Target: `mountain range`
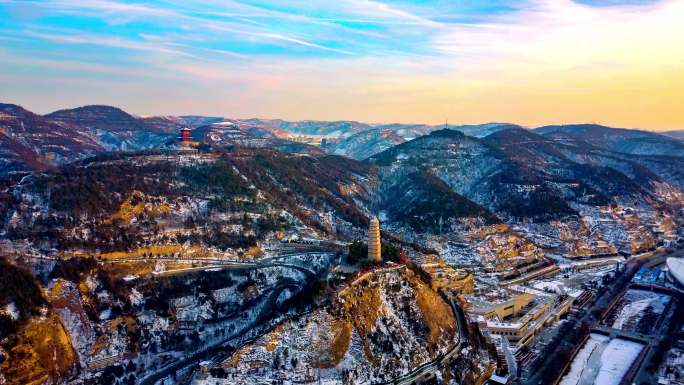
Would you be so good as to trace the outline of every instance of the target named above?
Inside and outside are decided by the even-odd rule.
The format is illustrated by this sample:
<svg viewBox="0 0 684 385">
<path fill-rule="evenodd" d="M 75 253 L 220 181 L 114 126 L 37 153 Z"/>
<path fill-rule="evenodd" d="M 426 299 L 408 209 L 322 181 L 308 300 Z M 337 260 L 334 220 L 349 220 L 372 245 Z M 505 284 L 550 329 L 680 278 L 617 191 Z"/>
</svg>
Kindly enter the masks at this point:
<svg viewBox="0 0 684 385">
<path fill-rule="evenodd" d="M 466 217 L 484 217 L 491 221 L 492 215 L 483 215 L 483 208 L 501 218 L 544 220 L 577 214 L 582 205 L 598 206 L 618 202 L 647 204 L 659 200 L 652 194 L 656 185 L 665 185 L 682 190 L 684 186 L 684 157 L 636 156 L 556 141 L 522 128 L 508 128 L 479 139 L 454 130 L 439 130 L 391 148 L 371 157 L 368 161 L 378 167 L 382 186 L 386 194 L 382 194 L 390 219 L 400 219 L 408 215 L 419 221 L 419 227 L 427 226 L 434 231 L 440 224 Z M 451 202 L 468 202 L 454 204 L 459 210 L 451 210 L 444 200 Z M 430 219 L 433 214 L 441 211 L 441 216 Z M 430 197 L 434 197 L 432 202 L 425 202 Z M 414 211 L 425 209 L 421 214 Z"/>
<path fill-rule="evenodd" d="M 2 104 L 0 118 L 3 174 L 36 170 L 54 170 L 64 164 L 111 151 L 136 151 L 174 148 L 178 129 L 192 126 L 194 138 L 222 152 L 236 146 L 247 155 L 240 158 L 240 164 L 231 163 L 243 176 L 248 175 L 260 189 L 281 197 L 272 200 L 288 206 L 276 206 L 303 220 L 308 217 L 299 210 L 328 211 L 353 226 L 361 226 L 368 212 L 380 212 L 387 221 L 418 231 L 441 232 L 464 221 L 473 220 L 495 223 L 511 219 L 541 221 L 580 214 L 584 207 L 621 203 L 652 207 L 667 206 L 666 191 L 684 191 L 684 144 L 671 137 L 652 132 L 611 128 L 597 125 L 546 126 L 531 130 L 517 125 L 503 123 L 450 127 L 418 125 L 371 125 L 355 122 L 288 122 L 280 120 L 238 119 L 193 116 L 165 117 L 137 117 L 114 107 L 90 106 L 58 111 L 41 116 L 14 105 Z M 297 135 L 321 135 L 337 139 L 318 147 L 291 141 Z M 162 178 L 157 174 L 148 176 L 168 184 L 193 184 L 171 175 Z M 286 191 L 302 193 L 297 199 L 310 203 L 298 208 L 287 195 L 281 196 Z M 322 219 L 312 227 L 332 229 L 340 227 Z M 325 170 L 335 170 L 335 178 L 326 182 Z M 298 160 L 301 155 L 311 156 L 311 161 Z M 143 193 L 157 195 L 138 186 Z M 263 179 L 265 171 L 273 180 Z M 93 168 L 109 174 L 106 168 Z M 144 169 L 130 173 L 145 174 Z M 120 191 L 120 197 L 132 191 Z"/>
<path fill-rule="evenodd" d="M 439 289 L 442 273 L 461 286 L 458 290 L 502 295 L 497 282 L 512 282 L 520 277 L 557 271 L 552 254 L 591 263 L 593 256 L 637 254 L 679 241 L 684 220 L 684 145 L 670 135 L 592 125 L 549 126 L 532 129 L 506 123 L 459 126 L 268 120 L 194 116 L 140 117 L 110 106 L 87 106 L 40 116 L 13 104 L 0 104 L 0 250 L 16 264 L 0 260 L 0 325 L 0 382 L 19 385 L 53 378 L 55 383 L 70 383 L 82 370 L 101 384 L 117 384 L 126 359 L 127 383 L 135 383 L 134 375 L 165 376 L 167 362 L 159 352 L 173 352 L 178 368 L 208 358 L 243 373 L 253 373 L 253 363 L 261 363 L 264 351 L 272 353 L 273 367 L 288 373 L 311 356 L 329 375 L 350 379 L 349 368 L 372 382 L 383 382 L 443 358 L 457 339 L 464 344 L 448 374 L 465 384 L 478 384 L 493 366 L 479 330 L 458 311 L 464 308 Z M 382 223 L 381 251 L 388 264 L 374 269 L 363 256 L 370 218 L 377 215 Z M 178 148 L 178 130 L 190 126 L 198 151 Z M 205 348 L 220 347 L 228 340 L 232 346 L 223 352 Z M 311 344 L 312 329 L 324 337 Z"/>
<path fill-rule="evenodd" d="M 41 116 L 14 104 L 0 104 L 0 164 L 1 174 L 46 169 L 105 152 L 116 151 L 135 151 L 158 148 L 173 148 L 179 129 L 186 126 L 195 129 L 194 138 L 216 145 L 235 143 L 256 146 L 279 147 L 290 152 L 322 153 L 318 149 L 303 145 L 294 145 L 294 139 L 299 135 L 324 137 L 329 139 L 323 148 L 326 152 L 363 160 L 394 146 L 444 128 L 440 125 L 406 124 L 370 124 L 353 121 L 303 121 L 293 122 L 275 119 L 228 119 L 221 117 L 189 116 L 163 116 L 141 117 L 130 114 L 116 107 L 93 105 L 57 111 Z M 591 124 L 555 126 L 547 126 L 529 130 L 517 125 L 506 123 L 486 123 L 488 124 L 447 126 L 471 137 L 483 138 L 502 130 L 530 131 L 571 147 L 645 156 L 684 156 L 684 143 L 680 140 L 681 132 L 674 131 L 661 134 L 647 131 L 620 129 Z"/>
</svg>

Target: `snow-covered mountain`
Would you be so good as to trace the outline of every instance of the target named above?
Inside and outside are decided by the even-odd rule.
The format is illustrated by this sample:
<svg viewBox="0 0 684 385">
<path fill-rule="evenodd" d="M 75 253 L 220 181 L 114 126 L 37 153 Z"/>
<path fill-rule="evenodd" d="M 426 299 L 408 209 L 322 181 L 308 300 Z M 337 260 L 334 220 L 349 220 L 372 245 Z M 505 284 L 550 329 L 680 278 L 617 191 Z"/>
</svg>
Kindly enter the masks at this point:
<svg viewBox="0 0 684 385">
<path fill-rule="evenodd" d="M 391 147 L 444 128 L 446 126 L 435 125 L 391 124 L 382 124 L 367 130 L 358 132 L 343 138 L 327 146 L 327 150 L 332 153 L 346 156 L 361 160 L 381 152 Z M 512 128 L 521 128 L 520 126 L 504 123 L 489 123 L 478 125 L 470 125 L 448 126 L 449 129 L 460 131 L 467 135 L 480 138 L 501 130 Z"/>
<path fill-rule="evenodd" d="M 406 141 L 403 137 L 399 136 L 396 132 L 389 129 L 377 128 L 356 133 L 342 140 L 327 147 L 328 151 L 337 155 L 341 155 L 356 159 L 364 159 L 389 148 Z"/>
<path fill-rule="evenodd" d="M 682 173 L 676 169 L 684 161 L 681 157 L 635 156 L 559 142 L 522 128 L 511 128 L 498 131 L 482 139 L 474 138 L 453 130 L 441 130 L 396 146 L 370 157 L 368 162 L 378 167 L 381 181 L 379 200 L 389 219 L 408 222 L 415 228 L 441 228 L 450 221 L 476 217 L 492 220 L 492 213 L 503 219 L 512 218 L 542 220 L 576 214 L 578 205 L 595 206 L 624 201 L 647 203 L 659 200 L 654 194 L 658 186 L 666 185 L 676 189 L 682 189 Z M 455 208 L 451 210 L 447 202 L 455 202 Z"/>
<path fill-rule="evenodd" d="M 350 135 L 348 145 L 388 147 L 364 161 L 324 153 L 319 148 L 283 140 L 275 130 L 231 120 L 209 121 L 193 130 L 196 138 L 212 145 L 197 153 L 182 151 L 107 152 L 92 132 L 99 129 L 117 135 L 139 131 L 163 133 L 175 124 L 175 118 L 158 118 L 156 128 L 140 127 L 142 119 L 101 108 L 98 119 L 77 121 L 64 114 L 54 121 L 13 107 L 2 114 L 3 140 L 30 150 L 64 142 L 65 153 L 78 160 L 90 145 L 97 156 L 51 167 L 33 152 L 41 172 L 0 177 L 0 248 L 13 262 L 0 258 L 0 277 L 8 290 L 0 291 L 2 371 L 11 385 L 72 378 L 78 373 L 96 384 L 133 383 L 139 378 L 168 378 L 167 367 L 192 372 L 199 361 L 204 367 L 196 371 L 199 384 L 227 383 L 244 385 L 280 378 L 332 384 L 419 380 L 435 363 L 446 363 L 439 374 L 466 384 L 480 384 L 492 371 L 497 357 L 476 327 L 475 311 L 465 301 L 490 292 L 500 299 L 499 277 L 508 280 L 557 268 L 544 254 L 586 256 L 649 251 L 681 232 L 684 177 L 684 157 L 626 154 L 576 141 L 564 141 L 515 126 L 489 127 L 477 132 L 481 139 L 456 130 L 440 129 L 407 141 L 393 130 L 378 128 Z M 370 262 L 351 255 L 366 237 L 371 214 L 382 218 L 382 254 L 392 263 L 371 267 Z M 455 301 L 440 284 L 445 275 L 460 293 Z M 109 113 L 117 124 L 108 127 L 96 121 Z"/>
<path fill-rule="evenodd" d="M 96 137 L 69 124 L 52 120 L 33 113 L 19 106 L 10 104 L 0 104 L 0 173 L 41 169 L 69 162 L 104 151 L 105 149 Z"/>
<path fill-rule="evenodd" d="M 65 110 L 61 110 L 45 115 L 45 118 L 63 124 L 71 126 L 78 130 L 85 131 L 96 137 L 99 142 L 109 151 L 120 150 L 134 150 L 160 147 L 175 138 L 179 129 L 186 124 L 180 119 L 172 117 L 155 117 L 141 118 L 133 116 L 118 108 L 109 106 L 92 105 Z"/>
<path fill-rule="evenodd" d="M 558 141 L 570 143 L 575 143 L 579 145 L 597 147 L 616 152 L 638 155 L 684 156 L 684 143 L 671 137 L 653 132 L 631 129 L 614 128 L 593 124 L 576 124 L 572 125 L 547 126 L 536 128 L 535 132 Z"/>
<path fill-rule="evenodd" d="M 684 130 L 671 130 L 673 131 L 669 131 L 661 132 L 661 134 L 677 139 L 681 141 L 684 141 Z"/>
</svg>

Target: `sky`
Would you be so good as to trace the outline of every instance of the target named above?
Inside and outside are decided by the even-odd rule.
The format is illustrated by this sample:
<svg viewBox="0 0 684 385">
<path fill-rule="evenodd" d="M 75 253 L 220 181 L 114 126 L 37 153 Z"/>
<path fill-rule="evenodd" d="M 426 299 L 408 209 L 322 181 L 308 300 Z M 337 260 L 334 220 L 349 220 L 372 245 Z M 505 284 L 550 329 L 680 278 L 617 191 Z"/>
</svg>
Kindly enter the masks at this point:
<svg viewBox="0 0 684 385">
<path fill-rule="evenodd" d="M 593 122 L 615 126 L 657 130 L 684 129 L 684 0 L 498 0 L 486 1 L 444 0 L 232 0 L 212 1 L 174 0 L 138 2 L 108 0 L 56 1 L 0 0 L 0 102 L 16 103 L 38 113 L 90 104 L 112 104 L 137 115 L 168 115 L 197 114 L 241 118 L 257 117 L 290 119 L 355 120 L 368 122 L 457 123 L 512 122 L 532 127 L 548 124 Z"/>
</svg>

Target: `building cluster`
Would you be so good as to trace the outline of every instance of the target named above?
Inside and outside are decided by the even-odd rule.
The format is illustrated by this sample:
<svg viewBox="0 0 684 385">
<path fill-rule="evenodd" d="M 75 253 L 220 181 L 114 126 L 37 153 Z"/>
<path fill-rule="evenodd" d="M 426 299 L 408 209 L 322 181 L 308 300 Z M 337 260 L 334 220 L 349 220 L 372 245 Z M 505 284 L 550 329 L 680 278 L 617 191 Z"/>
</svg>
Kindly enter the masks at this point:
<svg viewBox="0 0 684 385">
<path fill-rule="evenodd" d="M 445 290 L 461 294 L 471 294 L 474 289 L 474 278 L 472 273 L 461 269 L 456 269 L 446 263 L 442 260 L 435 262 L 425 263 L 420 266 L 422 270 L 426 272 L 430 276 L 431 288 L 436 291 Z"/>
<path fill-rule="evenodd" d="M 618 251 L 617 247 L 604 240 L 598 239 L 591 239 L 584 241 L 576 241 L 571 243 L 569 247 L 569 252 L 567 256 L 569 258 L 581 258 L 596 257 L 616 255 Z"/>
<path fill-rule="evenodd" d="M 287 137 L 288 140 L 293 142 L 298 143 L 306 144 L 316 146 L 326 146 L 331 139 L 321 135 L 308 135 L 299 134 L 295 135 L 291 135 Z"/>
<path fill-rule="evenodd" d="M 574 297 L 553 294 L 524 287 L 524 291 L 510 290 L 505 298 L 491 301 L 470 300 L 470 313 L 474 315 L 481 329 L 485 332 L 485 336 L 492 335 L 503 336 L 514 346 L 514 350 L 519 350 L 532 344 L 534 338 L 542 332 L 545 327 L 557 321 L 571 309 Z"/>
</svg>

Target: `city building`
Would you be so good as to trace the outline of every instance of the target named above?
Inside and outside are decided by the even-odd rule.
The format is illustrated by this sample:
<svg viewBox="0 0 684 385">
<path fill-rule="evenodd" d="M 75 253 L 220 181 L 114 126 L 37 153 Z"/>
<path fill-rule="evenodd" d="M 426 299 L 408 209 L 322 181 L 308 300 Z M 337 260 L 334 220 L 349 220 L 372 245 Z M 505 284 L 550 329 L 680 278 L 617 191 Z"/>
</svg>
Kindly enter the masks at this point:
<svg viewBox="0 0 684 385">
<path fill-rule="evenodd" d="M 573 297 L 562 298 L 556 295 L 541 294 L 537 295 L 520 292 L 506 300 L 493 302 L 471 301 L 472 313 L 479 316 L 478 322 L 481 328 L 492 335 L 505 337 L 517 349 L 530 345 L 534 339 L 547 325 L 557 321 L 563 315 L 569 312 L 573 303 Z"/>
<path fill-rule="evenodd" d="M 505 319 L 503 318 L 514 316 L 520 312 L 529 304 L 534 300 L 534 295 L 526 293 L 512 296 L 502 301 L 490 300 L 482 301 L 471 299 L 469 301 L 472 307 L 471 312 L 475 314 L 481 315 L 488 319 L 492 318 Z"/>
<path fill-rule="evenodd" d="M 371 261 L 378 262 L 382 262 L 381 251 L 380 224 L 378 218 L 374 216 L 371 220 L 369 225 L 368 246 L 368 256 Z"/>
<path fill-rule="evenodd" d="M 459 269 L 455 269 L 441 260 L 437 262 L 427 263 L 421 265 L 421 269 L 427 273 L 430 277 L 431 286 L 433 290 L 437 290 L 444 289 L 455 292 L 459 294 L 472 294 L 474 289 L 474 279 L 472 273 Z"/>
</svg>

